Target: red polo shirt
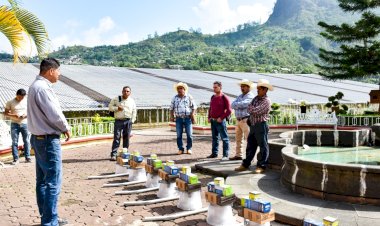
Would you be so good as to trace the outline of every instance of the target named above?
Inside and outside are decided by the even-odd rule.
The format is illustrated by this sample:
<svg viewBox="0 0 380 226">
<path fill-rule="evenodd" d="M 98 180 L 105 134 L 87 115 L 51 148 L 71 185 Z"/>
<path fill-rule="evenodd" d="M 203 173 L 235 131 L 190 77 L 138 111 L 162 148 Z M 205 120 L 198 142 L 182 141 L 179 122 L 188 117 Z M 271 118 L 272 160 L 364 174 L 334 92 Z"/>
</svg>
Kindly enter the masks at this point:
<svg viewBox="0 0 380 226">
<path fill-rule="evenodd" d="M 220 117 L 222 119 L 224 119 L 231 114 L 232 111 L 229 98 L 225 95 L 222 92 L 220 96 L 218 96 L 214 95 L 211 99 L 209 112 L 208 117 L 209 119 L 212 118 L 216 119 Z"/>
</svg>

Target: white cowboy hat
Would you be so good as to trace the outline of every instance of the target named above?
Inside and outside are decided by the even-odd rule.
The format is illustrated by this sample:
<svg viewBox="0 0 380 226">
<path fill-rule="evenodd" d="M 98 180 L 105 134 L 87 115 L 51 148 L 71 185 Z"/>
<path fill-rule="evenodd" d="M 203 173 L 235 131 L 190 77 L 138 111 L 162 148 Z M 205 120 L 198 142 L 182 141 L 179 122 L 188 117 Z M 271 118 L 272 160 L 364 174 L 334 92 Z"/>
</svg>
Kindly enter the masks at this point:
<svg viewBox="0 0 380 226">
<path fill-rule="evenodd" d="M 273 87 L 268 80 L 264 79 L 259 79 L 257 85 L 257 87 L 264 87 L 268 88 L 269 91 L 273 91 Z"/>
<path fill-rule="evenodd" d="M 186 93 L 188 90 L 188 85 L 185 83 L 180 82 L 176 84 L 175 83 L 173 87 L 175 92 L 178 92 L 178 87 L 183 87 L 185 90 Z"/>
<path fill-rule="evenodd" d="M 244 85 L 246 85 L 250 87 L 250 90 L 252 90 L 254 86 L 254 83 L 253 82 L 248 80 L 249 79 L 242 79 L 238 84 L 239 86 Z"/>
</svg>

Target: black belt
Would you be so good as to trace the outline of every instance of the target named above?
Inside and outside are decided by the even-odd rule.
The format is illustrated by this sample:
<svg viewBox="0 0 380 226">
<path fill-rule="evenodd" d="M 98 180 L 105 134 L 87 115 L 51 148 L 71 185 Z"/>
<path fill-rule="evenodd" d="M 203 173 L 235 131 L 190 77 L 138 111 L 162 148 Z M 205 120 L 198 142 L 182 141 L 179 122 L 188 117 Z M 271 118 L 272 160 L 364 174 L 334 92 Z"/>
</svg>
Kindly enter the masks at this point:
<svg viewBox="0 0 380 226">
<path fill-rule="evenodd" d="M 190 116 L 182 115 L 177 115 L 176 118 L 190 118 Z"/>
<path fill-rule="evenodd" d="M 239 121 L 249 118 L 249 116 L 244 116 L 246 117 L 238 118 L 237 117 L 237 121 Z"/>
<path fill-rule="evenodd" d="M 130 119 L 131 118 L 127 118 L 123 119 L 116 119 L 116 121 L 129 121 Z"/>
<path fill-rule="evenodd" d="M 60 135 L 54 134 L 40 135 L 36 135 L 32 134 L 36 137 L 39 138 L 43 138 L 56 137 L 60 137 Z"/>
</svg>

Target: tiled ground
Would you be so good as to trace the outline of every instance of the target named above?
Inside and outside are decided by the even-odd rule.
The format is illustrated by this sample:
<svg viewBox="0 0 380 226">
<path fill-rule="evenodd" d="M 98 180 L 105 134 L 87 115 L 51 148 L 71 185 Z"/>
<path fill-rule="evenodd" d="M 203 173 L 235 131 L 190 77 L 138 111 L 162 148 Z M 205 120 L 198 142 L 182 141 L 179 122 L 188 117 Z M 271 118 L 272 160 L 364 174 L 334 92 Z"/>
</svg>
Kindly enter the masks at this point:
<svg viewBox="0 0 380 226">
<path fill-rule="evenodd" d="M 68 219 L 71 225 L 206 225 L 206 213 L 191 216 L 171 221 L 150 223 L 142 223 L 141 219 L 146 216 L 153 216 L 167 214 L 180 211 L 176 206 L 177 201 L 173 201 L 164 203 L 144 206 L 126 207 L 122 205 L 124 201 L 142 200 L 155 198 L 156 192 L 141 194 L 115 196 L 113 192 L 123 190 L 123 187 L 101 188 L 104 183 L 119 182 L 120 178 L 92 180 L 87 180 L 87 176 L 115 172 L 115 162 L 108 161 L 111 141 L 108 142 L 63 150 L 63 166 L 64 176 L 62 190 L 59 203 L 59 213 L 61 217 Z M 15 225 L 39 225 L 40 220 L 35 199 L 35 175 L 34 164 L 24 163 L 23 157 L 20 164 L 15 167 L 0 169 L 0 226 Z M 157 153 L 161 159 L 165 160 L 169 159 L 174 160 L 179 164 L 193 164 L 200 161 L 205 161 L 205 157 L 210 154 L 211 144 L 211 137 L 207 135 L 194 136 L 193 155 L 176 155 L 177 151 L 174 133 L 170 132 L 166 129 L 155 129 L 148 132 L 140 131 L 136 132 L 132 139 L 130 150 L 139 150 L 144 156 L 153 153 Z M 201 180 L 204 185 L 212 180 L 212 176 L 201 175 Z M 235 148 L 233 135 L 231 137 L 231 151 Z M 144 188 L 139 186 L 129 186 L 128 189 Z M 239 221 L 243 220 L 238 216 Z"/>
</svg>

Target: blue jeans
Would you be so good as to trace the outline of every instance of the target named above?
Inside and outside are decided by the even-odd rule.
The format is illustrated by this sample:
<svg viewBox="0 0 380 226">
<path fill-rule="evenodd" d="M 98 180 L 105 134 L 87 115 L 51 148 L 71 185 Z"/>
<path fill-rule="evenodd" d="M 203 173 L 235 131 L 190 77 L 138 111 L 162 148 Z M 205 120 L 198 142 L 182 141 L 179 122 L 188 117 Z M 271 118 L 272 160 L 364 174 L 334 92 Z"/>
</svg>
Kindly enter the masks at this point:
<svg viewBox="0 0 380 226">
<path fill-rule="evenodd" d="M 31 144 L 35 151 L 36 163 L 36 191 L 38 208 L 41 216 L 41 225 L 46 226 L 54 226 L 58 225 L 58 216 L 57 207 L 62 181 L 62 165 L 60 137 L 59 135 L 49 135 L 41 136 L 31 135 Z"/>
<path fill-rule="evenodd" d="M 23 140 L 24 145 L 23 149 L 24 149 L 25 158 L 28 159 L 30 158 L 30 138 L 27 126 L 27 124 L 20 124 L 11 122 L 11 132 L 12 146 L 12 150 L 13 160 L 15 161 L 19 159 L 18 151 L 18 147 L 19 135 L 21 133 Z"/>
<path fill-rule="evenodd" d="M 186 149 L 188 150 L 192 149 L 193 136 L 192 133 L 192 123 L 190 118 L 176 118 L 176 125 L 177 141 L 177 145 L 179 150 L 184 151 L 183 142 L 182 140 L 183 128 L 185 128 L 185 130 L 187 137 L 187 142 Z"/>
<path fill-rule="evenodd" d="M 257 147 L 260 147 L 261 157 L 262 158 L 257 160 L 257 166 L 265 169 L 268 163 L 269 152 L 268 139 L 268 134 L 269 128 L 267 123 L 265 122 L 259 122 L 261 123 L 256 123 L 250 127 L 250 132 L 248 136 L 247 142 L 246 153 L 246 157 L 243 161 L 242 165 L 247 168 L 250 166 L 253 159 L 256 153 Z"/>
<path fill-rule="evenodd" d="M 220 123 L 219 123 L 215 120 L 212 119 L 211 121 L 212 141 L 212 155 L 218 155 L 219 137 L 221 137 L 223 144 L 223 157 L 228 157 L 229 153 L 229 138 L 227 132 L 226 120 L 224 120 Z"/>
<path fill-rule="evenodd" d="M 130 120 L 115 120 L 114 129 L 114 135 L 111 153 L 111 157 L 115 156 L 117 155 L 117 151 L 120 145 L 120 142 L 121 136 L 122 134 L 123 142 L 123 148 L 129 148 L 129 140 L 132 128 L 132 121 Z"/>
</svg>

